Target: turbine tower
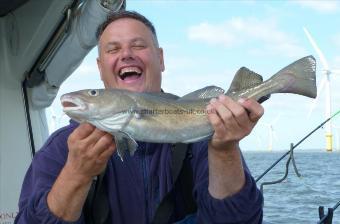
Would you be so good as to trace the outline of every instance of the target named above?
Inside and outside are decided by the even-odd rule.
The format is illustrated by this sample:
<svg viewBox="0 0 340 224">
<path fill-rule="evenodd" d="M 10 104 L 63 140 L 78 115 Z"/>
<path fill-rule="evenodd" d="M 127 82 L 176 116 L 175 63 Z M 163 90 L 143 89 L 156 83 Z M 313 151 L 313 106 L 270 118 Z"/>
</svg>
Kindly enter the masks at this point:
<svg viewBox="0 0 340 224">
<path fill-rule="evenodd" d="M 269 124 L 268 126 L 269 132 L 269 140 L 268 149 L 271 153 L 273 150 L 274 137 L 275 138 L 277 138 L 275 132 L 274 127 L 273 129 L 273 124 Z"/>
<path fill-rule="evenodd" d="M 324 74 L 319 86 L 318 91 L 320 93 L 325 85 L 325 93 L 326 97 L 325 104 L 325 115 L 326 119 L 330 117 L 332 112 L 331 101 L 330 77 L 331 73 L 340 73 L 340 71 L 338 70 L 332 70 L 330 69 L 327 61 L 324 55 L 312 37 L 308 30 L 304 27 L 303 28 L 303 29 L 309 41 L 318 55 L 319 58 L 323 68 L 322 73 Z M 326 123 L 325 133 L 326 141 L 326 150 L 328 151 L 332 151 L 333 149 L 333 142 L 332 127 L 331 120 Z M 319 94 L 317 94 L 317 98 L 319 98 Z M 315 100 L 314 105 L 315 106 L 316 105 L 316 101 Z"/>
<path fill-rule="evenodd" d="M 270 123 L 262 122 L 260 123 L 268 128 L 268 151 L 270 152 L 274 151 L 273 150 L 274 141 L 277 140 L 277 136 L 275 131 L 274 126 L 277 122 L 279 119 L 281 115 L 281 113 L 279 113 Z"/>
</svg>

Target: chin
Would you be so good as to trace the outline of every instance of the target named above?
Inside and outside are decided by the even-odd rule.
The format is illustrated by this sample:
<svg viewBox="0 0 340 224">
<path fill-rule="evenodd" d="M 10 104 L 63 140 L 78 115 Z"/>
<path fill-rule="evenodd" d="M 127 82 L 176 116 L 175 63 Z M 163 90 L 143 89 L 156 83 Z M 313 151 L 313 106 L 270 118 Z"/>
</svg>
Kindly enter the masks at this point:
<svg viewBox="0 0 340 224">
<path fill-rule="evenodd" d="M 130 91 L 137 92 L 147 92 L 147 91 L 144 87 L 140 86 L 124 86 L 126 87 L 122 87 L 122 89 L 126 89 Z"/>
</svg>

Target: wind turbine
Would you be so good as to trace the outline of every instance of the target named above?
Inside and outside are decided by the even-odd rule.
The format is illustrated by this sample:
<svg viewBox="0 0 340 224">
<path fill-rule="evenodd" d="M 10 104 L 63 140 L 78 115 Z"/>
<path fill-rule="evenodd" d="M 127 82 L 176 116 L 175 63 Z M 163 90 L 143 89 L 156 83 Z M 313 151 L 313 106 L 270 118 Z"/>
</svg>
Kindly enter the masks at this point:
<svg viewBox="0 0 340 224">
<path fill-rule="evenodd" d="M 271 153 L 273 149 L 274 138 L 277 139 L 277 137 L 272 123 L 268 125 L 269 133 L 269 138 L 268 149 Z"/>
<path fill-rule="evenodd" d="M 331 110 L 332 112 L 331 103 L 331 98 L 330 79 L 330 75 L 336 73 L 340 73 L 340 70 L 332 70 L 330 69 L 327 61 L 324 55 L 312 37 L 308 30 L 304 27 L 303 28 L 303 29 L 309 41 L 318 55 L 319 58 L 323 68 L 322 72 L 324 75 L 320 83 L 318 90 L 317 98 L 319 98 L 319 94 L 322 90 L 325 85 L 326 90 L 325 113 L 326 118 L 332 117 L 331 116 Z M 326 135 L 325 133 L 326 141 L 326 150 L 328 151 L 332 151 L 333 147 L 333 142 L 332 127 L 331 120 L 326 123 L 326 129 L 325 127 Z M 314 106 L 315 106 L 317 101 L 314 101 Z"/>
<path fill-rule="evenodd" d="M 268 128 L 268 149 L 271 153 L 273 149 L 273 147 L 274 140 L 277 140 L 277 136 L 275 131 L 274 128 L 274 124 L 276 124 L 276 123 L 279 119 L 281 115 L 281 113 L 277 115 L 270 123 L 262 122 L 260 123 L 263 125 L 267 126 Z"/>
</svg>

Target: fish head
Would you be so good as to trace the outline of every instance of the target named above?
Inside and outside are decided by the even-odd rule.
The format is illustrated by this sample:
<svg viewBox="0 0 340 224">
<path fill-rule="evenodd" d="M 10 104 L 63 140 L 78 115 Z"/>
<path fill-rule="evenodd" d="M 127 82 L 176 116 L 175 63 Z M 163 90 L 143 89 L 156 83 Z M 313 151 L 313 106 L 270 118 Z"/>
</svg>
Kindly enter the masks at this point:
<svg viewBox="0 0 340 224">
<path fill-rule="evenodd" d="M 115 120 L 116 124 L 121 124 L 125 122 L 130 116 L 129 111 L 133 110 L 135 103 L 133 99 L 127 94 L 122 90 L 89 89 L 85 90 L 82 90 L 65 94 L 61 96 L 61 103 L 63 107 L 63 111 L 70 117 L 75 120 L 79 122 L 88 122 L 93 123 L 105 121 L 108 119 L 120 118 Z"/>
</svg>

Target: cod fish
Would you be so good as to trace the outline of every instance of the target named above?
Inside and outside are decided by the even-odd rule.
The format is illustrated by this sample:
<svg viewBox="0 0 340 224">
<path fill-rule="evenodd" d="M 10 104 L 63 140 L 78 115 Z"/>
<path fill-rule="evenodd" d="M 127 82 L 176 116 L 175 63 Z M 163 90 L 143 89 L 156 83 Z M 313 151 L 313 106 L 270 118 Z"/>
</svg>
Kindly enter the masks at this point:
<svg viewBox="0 0 340 224">
<path fill-rule="evenodd" d="M 264 82 L 262 76 L 244 67 L 240 68 L 237 72 L 227 93 L 221 88 L 214 86 L 208 86 L 188 94 L 182 97 L 167 93 L 139 93 L 126 90 L 116 89 L 96 89 L 82 90 L 65 94 L 61 98 L 63 110 L 69 117 L 79 122 L 88 122 L 102 130 L 111 133 L 114 137 L 118 154 L 123 162 L 124 153 L 128 151 L 132 156 L 137 148 L 136 140 L 141 141 L 159 143 L 189 143 L 199 141 L 211 137 L 214 131 L 207 117 L 206 107 L 210 99 L 218 96 L 224 94 L 235 100 L 242 98 L 252 98 L 260 102 L 269 98 L 270 94 L 277 93 L 292 93 L 314 98 L 316 97 L 316 76 L 315 78 L 316 64 L 313 56 L 307 56 L 296 61 L 281 70 Z"/>
</svg>

